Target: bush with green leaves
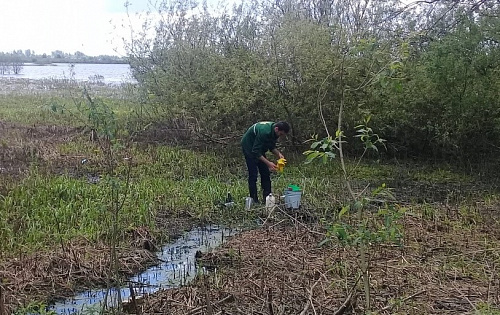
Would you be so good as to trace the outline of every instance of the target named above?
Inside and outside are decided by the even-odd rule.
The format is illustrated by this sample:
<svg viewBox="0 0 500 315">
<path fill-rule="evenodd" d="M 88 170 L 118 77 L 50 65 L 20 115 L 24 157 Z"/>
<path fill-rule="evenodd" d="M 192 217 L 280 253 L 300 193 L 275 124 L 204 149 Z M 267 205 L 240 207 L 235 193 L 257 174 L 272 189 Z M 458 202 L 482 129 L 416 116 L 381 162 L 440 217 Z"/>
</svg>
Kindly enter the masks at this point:
<svg viewBox="0 0 500 315">
<path fill-rule="evenodd" d="M 259 0 L 238 3 L 231 9 L 211 10 L 197 1 L 162 0 L 154 11 L 162 13 L 161 23 L 155 24 L 153 17 L 144 22 L 144 29 L 135 32 L 127 47 L 131 68 L 143 91 L 144 101 L 158 119 L 185 121 L 187 127 L 207 137 L 241 134 L 248 125 L 260 120 L 288 120 L 292 126 L 291 138 L 297 144 L 315 134 L 325 137 L 323 125 L 335 126 L 340 106 L 344 108 L 343 127 L 346 137 L 353 137 L 356 124 L 363 117 L 374 115 L 372 124 L 380 136 L 390 142 L 387 154 L 399 156 L 463 157 L 492 154 L 493 146 L 500 138 L 499 58 L 500 49 L 498 36 L 500 25 L 495 17 L 500 11 L 500 4 L 481 1 L 466 1 L 416 2 L 404 7 L 400 1 L 375 0 L 368 3 L 362 0 L 305 2 L 298 0 L 272 2 Z M 364 149 L 354 144 L 348 149 L 357 153 Z"/>
</svg>

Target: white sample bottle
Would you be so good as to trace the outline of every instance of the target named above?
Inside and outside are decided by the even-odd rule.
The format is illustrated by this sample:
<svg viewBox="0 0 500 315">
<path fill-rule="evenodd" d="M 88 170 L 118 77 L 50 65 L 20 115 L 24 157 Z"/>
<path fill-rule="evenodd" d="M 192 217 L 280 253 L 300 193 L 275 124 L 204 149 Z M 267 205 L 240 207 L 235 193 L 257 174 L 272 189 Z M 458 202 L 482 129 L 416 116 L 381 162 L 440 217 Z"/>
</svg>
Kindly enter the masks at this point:
<svg viewBox="0 0 500 315">
<path fill-rule="evenodd" d="M 265 207 L 268 214 L 269 214 L 274 210 L 275 204 L 275 197 L 271 194 L 269 194 L 266 198 L 266 200 Z"/>
</svg>

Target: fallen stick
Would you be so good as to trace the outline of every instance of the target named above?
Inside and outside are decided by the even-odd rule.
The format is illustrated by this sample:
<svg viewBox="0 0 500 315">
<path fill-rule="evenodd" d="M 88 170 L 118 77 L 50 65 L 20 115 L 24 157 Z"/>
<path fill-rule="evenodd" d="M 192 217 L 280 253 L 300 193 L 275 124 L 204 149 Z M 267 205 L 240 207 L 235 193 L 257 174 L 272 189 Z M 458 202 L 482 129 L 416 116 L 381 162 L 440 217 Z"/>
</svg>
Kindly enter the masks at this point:
<svg viewBox="0 0 500 315">
<path fill-rule="evenodd" d="M 353 296 L 356 291 L 356 287 L 358 283 L 361 278 L 361 273 L 356 280 L 355 284 L 353 285 L 351 290 L 348 296 L 344 302 L 337 311 L 335 311 L 334 315 L 342 315 L 345 311 L 351 302 Z"/>
<path fill-rule="evenodd" d="M 207 305 L 203 305 L 201 306 L 196 308 L 185 314 L 188 315 L 192 315 L 197 313 L 203 310 L 207 307 Z M 229 295 L 224 298 L 210 305 L 215 306 L 224 302 L 234 297 L 231 295 Z"/>
<path fill-rule="evenodd" d="M 460 296 L 466 300 L 477 313 L 477 309 L 476 307 L 470 300 L 466 295 L 462 294 L 462 293 L 454 284 L 453 286 L 457 292 L 458 292 Z"/>
<path fill-rule="evenodd" d="M 269 315 L 274 315 L 273 307 L 272 302 L 272 290 L 273 289 L 269 288 L 268 293 L 268 301 Z"/>
<path fill-rule="evenodd" d="M 3 295 L 3 290 L 1 284 L 0 286 L 0 315 L 7 315 L 5 308 L 4 300 Z"/>
<path fill-rule="evenodd" d="M 304 308 L 300 314 L 301 315 L 305 315 L 308 310 L 312 305 L 313 302 L 312 301 L 313 291 L 316 285 L 319 283 L 320 279 L 318 279 L 314 284 L 309 291 L 309 295 L 308 300 L 305 305 Z M 316 314 L 315 310 L 314 313 Z"/>
<path fill-rule="evenodd" d="M 279 209 L 278 210 L 287 216 L 298 224 L 305 228 L 305 229 L 311 233 L 323 236 L 327 236 L 325 235 L 327 234 L 319 232 L 312 230 L 306 225 L 295 218 L 287 213 L 286 211 L 279 206 L 277 206 L 275 207 Z"/>
</svg>

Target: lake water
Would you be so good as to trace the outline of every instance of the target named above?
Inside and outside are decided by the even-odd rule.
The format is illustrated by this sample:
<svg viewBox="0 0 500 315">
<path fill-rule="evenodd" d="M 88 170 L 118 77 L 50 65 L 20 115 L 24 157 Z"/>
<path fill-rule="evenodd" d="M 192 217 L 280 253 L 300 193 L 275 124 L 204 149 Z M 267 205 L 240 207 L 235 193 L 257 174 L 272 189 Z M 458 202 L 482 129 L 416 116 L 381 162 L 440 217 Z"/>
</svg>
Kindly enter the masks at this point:
<svg viewBox="0 0 500 315">
<path fill-rule="evenodd" d="M 73 79 L 80 81 L 97 81 L 107 84 L 131 83 L 135 82 L 131 75 L 131 70 L 129 64 L 82 64 L 78 63 L 73 65 L 71 70 L 71 64 L 65 63 L 56 63 L 48 65 L 25 64 L 19 75 L 11 74 L 0 75 L 0 77 L 10 78 L 33 79 L 70 79 L 72 71 L 74 74 Z"/>
</svg>

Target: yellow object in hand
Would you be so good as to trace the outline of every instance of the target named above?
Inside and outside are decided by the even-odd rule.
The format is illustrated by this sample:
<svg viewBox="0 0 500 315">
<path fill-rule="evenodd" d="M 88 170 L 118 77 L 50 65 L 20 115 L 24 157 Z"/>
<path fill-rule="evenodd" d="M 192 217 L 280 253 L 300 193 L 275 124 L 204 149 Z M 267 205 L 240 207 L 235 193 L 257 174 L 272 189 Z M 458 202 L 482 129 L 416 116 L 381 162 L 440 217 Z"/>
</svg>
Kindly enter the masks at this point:
<svg viewBox="0 0 500 315">
<path fill-rule="evenodd" d="M 277 169 L 279 172 L 283 172 L 285 164 L 286 164 L 286 159 L 282 158 L 280 158 L 277 162 Z"/>
</svg>

